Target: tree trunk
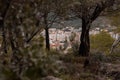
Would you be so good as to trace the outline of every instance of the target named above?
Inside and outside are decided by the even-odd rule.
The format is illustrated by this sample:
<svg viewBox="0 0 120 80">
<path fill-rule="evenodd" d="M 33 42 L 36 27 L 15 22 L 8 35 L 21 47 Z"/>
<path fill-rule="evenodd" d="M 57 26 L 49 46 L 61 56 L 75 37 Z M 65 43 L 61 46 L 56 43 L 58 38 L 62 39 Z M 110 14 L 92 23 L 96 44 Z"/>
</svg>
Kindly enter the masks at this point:
<svg viewBox="0 0 120 80">
<path fill-rule="evenodd" d="M 0 27 L 2 31 L 2 39 L 3 37 L 2 46 L 5 54 L 6 52 L 7 54 L 7 43 L 6 39 L 7 41 L 6 37 L 6 33 L 4 24 L 5 18 L 9 8 L 12 1 L 13 0 L 6 0 L 1 4 L 7 5 L 6 6 L 6 7 L 3 11 L 3 13 L 2 11 L 0 17 L 3 19 L 0 19 Z M 6 4 L 4 4 L 4 3 L 5 3 Z"/>
<path fill-rule="evenodd" d="M 49 52 L 50 48 L 49 35 L 49 29 L 47 19 L 47 13 L 45 13 L 44 16 L 44 28 L 45 26 L 44 30 L 45 28 L 45 33 L 46 45 L 46 50 L 48 50 Z"/>
<path fill-rule="evenodd" d="M 90 24 L 89 23 L 84 20 L 86 19 L 82 19 L 82 31 L 80 39 L 81 43 L 80 44 L 79 51 L 79 55 L 84 56 L 89 56 L 90 48 L 90 43 L 89 34 Z"/>
<path fill-rule="evenodd" d="M 49 37 L 49 29 L 47 27 L 45 30 L 45 35 L 46 39 L 45 37 L 46 41 L 46 50 L 48 50 L 49 52 L 50 48 Z"/>
<path fill-rule="evenodd" d="M 0 20 L 0 25 L 2 32 L 2 38 L 3 38 L 2 42 L 2 46 L 4 53 L 7 53 L 7 47 L 6 38 L 4 25 L 4 20 Z"/>
</svg>

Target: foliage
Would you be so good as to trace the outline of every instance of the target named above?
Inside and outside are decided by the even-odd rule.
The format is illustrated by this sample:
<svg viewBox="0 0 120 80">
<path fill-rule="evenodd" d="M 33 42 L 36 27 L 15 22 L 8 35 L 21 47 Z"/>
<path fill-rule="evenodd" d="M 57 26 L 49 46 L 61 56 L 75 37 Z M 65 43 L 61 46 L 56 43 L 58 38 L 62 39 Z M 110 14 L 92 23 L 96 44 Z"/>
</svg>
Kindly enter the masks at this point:
<svg viewBox="0 0 120 80">
<path fill-rule="evenodd" d="M 120 19 L 119 20 L 120 16 L 120 13 L 119 12 L 117 13 L 112 16 L 111 15 L 111 20 L 113 24 L 113 25 L 118 26 L 120 25 L 119 21 Z"/>
<path fill-rule="evenodd" d="M 92 0 L 78 0 L 77 2 L 76 0 L 76 4 L 75 2 L 73 6 L 73 11 L 77 17 L 81 19 L 82 21 L 82 29 L 80 41 L 81 41 L 79 50 L 79 54 L 82 56 L 88 56 L 90 52 L 90 45 L 89 32 L 92 22 L 98 17 L 99 17 L 102 12 L 107 8 L 113 5 L 113 4 L 115 0 L 103 0 L 105 1 L 101 0 L 94 0 L 96 1 Z"/>
<path fill-rule="evenodd" d="M 92 51 L 90 56 L 92 60 L 93 61 L 104 62 L 108 61 L 107 55 L 101 52 L 97 51 L 94 52 Z"/>
<path fill-rule="evenodd" d="M 71 50 L 72 48 L 72 54 L 73 52 L 76 56 L 78 54 L 79 48 L 79 44 L 78 43 L 80 42 L 74 42 L 70 45 L 72 46 Z"/>
<path fill-rule="evenodd" d="M 60 60 L 61 55 L 60 55 L 58 51 L 53 51 L 49 52 L 45 51 L 44 46 L 44 38 L 39 34 L 42 30 L 43 29 L 49 29 L 53 24 L 54 23 L 58 23 L 65 18 L 71 16 L 68 14 L 69 10 L 69 6 L 71 6 L 72 2 L 77 0 L 0 0 L 0 29 L 2 33 L 1 32 L 0 40 L 1 46 L 2 44 L 0 51 L 0 79 L 3 80 L 39 80 L 43 77 L 50 75 L 59 76 L 63 76 L 63 79 L 69 79 L 68 77 L 72 76 L 73 80 L 75 71 L 78 76 L 79 76 L 82 70 L 82 66 L 81 64 L 84 60 L 84 59 L 80 57 L 76 57 L 73 55 L 67 54 L 69 55 L 63 55 L 62 57 L 64 56 L 64 59 Z M 74 10 L 79 10 L 77 14 L 78 14 L 77 18 L 81 18 L 81 12 L 83 21 L 85 20 L 85 24 L 95 20 L 104 8 L 106 8 L 107 3 L 106 5 L 106 0 L 102 2 L 98 2 L 96 6 L 96 1 L 90 0 L 81 0 L 80 3 L 82 3 L 82 11 L 80 6 Z M 94 37 L 96 41 L 96 44 L 92 45 L 94 49 L 104 50 L 103 51 L 107 50 L 112 41 L 113 40 L 108 38 L 111 38 L 105 33 L 96 37 L 97 36 Z M 78 51 L 78 43 L 76 42 L 77 43 L 73 43 L 72 50 L 73 48 L 73 53 L 77 53 Z M 87 79 L 84 77 L 90 77 L 92 76 L 88 73 L 89 74 L 81 74 L 82 79 Z M 103 41 L 103 42 L 100 42 L 105 46 L 98 44 L 100 40 L 102 41 L 104 35 L 105 36 L 106 36 Z M 75 35 L 72 35 L 70 40 L 73 41 Z M 2 52 L 3 50 L 1 49 L 4 49 L 8 52 Z M 108 42 L 108 41 L 105 40 L 109 40 L 109 44 L 104 42 L 104 41 Z M 69 44 L 65 44 L 66 48 Z M 100 58 L 101 60 L 101 56 L 97 56 Z M 114 0 L 110 0 L 109 2 Z"/>
<path fill-rule="evenodd" d="M 111 47 L 112 44 L 114 40 L 111 36 L 109 36 L 111 35 L 106 32 L 102 32 L 104 31 L 100 32 L 100 33 L 95 35 L 91 35 L 90 39 L 91 37 L 91 49 L 96 50 L 102 52 L 108 52 Z"/>
<path fill-rule="evenodd" d="M 72 31 L 70 38 L 69 36 L 70 42 L 74 41 L 74 40 L 76 36 L 77 35 L 73 32 Z"/>
<path fill-rule="evenodd" d="M 116 26 L 117 27 L 115 31 L 117 33 L 119 33 L 120 31 L 120 22 L 119 24 L 120 18 L 120 12 L 116 13 L 114 13 L 114 15 L 107 17 L 110 18 L 112 25 Z"/>
</svg>

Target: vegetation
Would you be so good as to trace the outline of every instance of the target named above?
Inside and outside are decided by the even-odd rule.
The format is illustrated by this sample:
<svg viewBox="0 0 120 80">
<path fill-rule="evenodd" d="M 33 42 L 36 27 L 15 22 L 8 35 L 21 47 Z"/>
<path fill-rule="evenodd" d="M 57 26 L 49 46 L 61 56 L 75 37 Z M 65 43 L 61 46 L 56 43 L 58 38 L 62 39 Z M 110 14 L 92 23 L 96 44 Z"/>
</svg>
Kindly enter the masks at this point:
<svg viewBox="0 0 120 80">
<path fill-rule="evenodd" d="M 107 13 L 114 11 L 113 6 L 114 4 L 118 7 L 116 11 L 120 11 L 118 10 L 119 6 L 119 3 L 118 5 L 119 0 L 0 0 L 0 36 L 0 75 L 0 80 L 102 80 L 101 77 L 102 76 L 104 80 L 119 80 L 120 78 L 120 67 L 119 69 L 120 63 L 120 58 L 119 51 L 120 53 L 119 47 L 113 52 L 116 54 L 111 54 L 107 55 L 103 54 L 108 52 L 114 40 L 107 32 L 102 32 L 99 34 L 89 36 L 89 31 L 91 27 L 92 22 L 98 17 Z M 80 40 L 80 42 L 74 42 L 74 40 L 76 36 L 77 35 L 73 33 L 69 38 L 70 38 L 70 43 L 73 45 L 69 53 L 69 50 L 66 54 L 61 51 L 66 49 L 68 47 L 67 40 L 67 38 L 65 42 L 64 49 L 58 50 L 50 50 L 49 35 L 49 28 L 50 28 L 55 24 L 59 24 L 63 26 L 64 25 L 63 21 L 72 20 L 72 19 L 76 19 L 78 18 L 82 20 L 82 32 Z M 113 24 L 119 27 L 119 18 L 115 18 L 118 16 L 114 15 L 113 14 L 112 20 L 113 18 Z M 40 34 L 44 29 L 45 31 L 45 35 L 44 37 Z M 89 53 L 94 53 L 92 54 Z"/>
<path fill-rule="evenodd" d="M 116 26 L 116 29 L 114 31 L 116 34 L 120 34 L 120 26 L 119 22 L 120 18 L 119 20 L 120 16 L 120 13 L 118 12 L 119 13 L 115 13 L 111 16 L 108 17 L 111 19 L 112 25 Z M 112 45 L 111 49 L 111 53 L 115 51 L 114 49 L 117 47 L 120 47 L 119 46 L 120 40 L 120 36 L 117 40 L 116 39 Z M 116 48 L 118 49 L 120 48 Z"/>
<path fill-rule="evenodd" d="M 107 54 L 110 50 L 112 44 L 114 40 L 110 35 L 111 34 L 106 33 L 108 32 L 101 31 L 100 33 L 95 35 L 91 35 L 91 49 L 92 49 L 99 52 L 107 52 Z"/>
<path fill-rule="evenodd" d="M 90 45 L 89 32 L 92 22 L 98 17 L 99 17 L 102 12 L 107 8 L 113 5 L 113 4 L 115 0 L 109 0 L 111 1 L 107 0 L 102 1 L 104 0 L 98 0 L 94 1 L 90 0 L 86 0 L 82 1 L 84 0 L 80 0 L 76 3 L 78 4 L 74 6 L 76 7 L 72 10 L 75 12 L 76 12 L 76 16 L 82 20 L 82 32 L 80 40 L 81 41 L 79 49 L 79 54 L 83 56 L 89 56 L 90 50 Z"/>
</svg>

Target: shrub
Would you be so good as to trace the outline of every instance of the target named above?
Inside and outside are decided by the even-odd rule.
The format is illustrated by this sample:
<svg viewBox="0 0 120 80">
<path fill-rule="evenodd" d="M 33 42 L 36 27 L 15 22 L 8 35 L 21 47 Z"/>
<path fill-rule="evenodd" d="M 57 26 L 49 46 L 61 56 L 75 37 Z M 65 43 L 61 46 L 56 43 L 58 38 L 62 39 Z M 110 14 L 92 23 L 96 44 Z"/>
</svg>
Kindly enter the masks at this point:
<svg viewBox="0 0 120 80">
<path fill-rule="evenodd" d="M 92 60 L 95 61 L 106 62 L 107 61 L 107 57 L 104 53 L 97 51 L 96 52 L 92 52 L 90 56 L 91 56 Z"/>
<path fill-rule="evenodd" d="M 90 36 L 91 42 L 90 40 L 91 44 L 91 49 L 93 50 L 97 50 L 103 52 L 108 52 L 111 47 L 112 44 L 114 40 L 111 36 L 109 36 L 111 35 L 106 32 L 103 31 L 98 34 L 94 35 L 92 35 Z"/>
</svg>

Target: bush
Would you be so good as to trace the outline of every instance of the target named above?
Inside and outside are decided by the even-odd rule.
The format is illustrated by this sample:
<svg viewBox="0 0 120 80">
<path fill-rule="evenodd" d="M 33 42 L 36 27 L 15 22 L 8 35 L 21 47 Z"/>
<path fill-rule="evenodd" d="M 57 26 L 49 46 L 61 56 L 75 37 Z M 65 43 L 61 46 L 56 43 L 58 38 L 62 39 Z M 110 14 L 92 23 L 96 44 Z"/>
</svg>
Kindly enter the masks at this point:
<svg viewBox="0 0 120 80">
<path fill-rule="evenodd" d="M 41 78 L 49 75 L 57 76 L 61 74 L 59 71 L 60 71 L 62 67 L 61 64 L 62 66 L 62 61 L 59 60 L 60 55 L 58 51 L 54 50 L 49 51 L 49 52 L 44 50 L 44 45 L 43 41 L 44 41 L 43 37 L 39 36 L 38 37 L 34 37 L 30 43 L 29 44 L 25 44 L 25 46 L 21 48 L 19 53 L 14 54 L 10 53 L 5 55 L 5 59 L 2 58 L 4 58 L 3 54 L 2 57 L 0 54 L 0 80 L 41 80 Z M 8 62 L 5 62 L 6 61 Z"/>
<path fill-rule="evenodd" d="M 68 51 L 68 53 L 72 53 L 73 54 L 78 55 L 79 49 L 79 44 L 78 43 L 80 42 L 72 42 L 71 47 Z"/>
<path fill-rule="evenodd" d="M 107 61 L 107 57 L 104 53 L 96 51 L 97 52 L 92 52 L 90 56 L 91 56 L 92 60 L 95 61 L 106 62 Z"/>
<path fill-rule="evenodd" d="M 91 42 L 90 40 L 91 44 L 91 50 L 95 50 L 103 52 L 108 52 L 109 51 L 114 40 L 111 36 L 109 36 L 111 35 L 106 32 L 103 31 L 98 34 L 94 35 L 92 35 L 90 36 Z"/>
</svg>

